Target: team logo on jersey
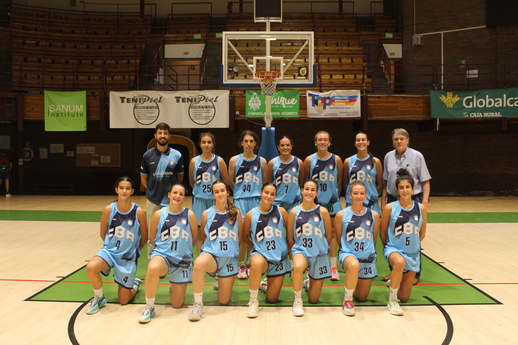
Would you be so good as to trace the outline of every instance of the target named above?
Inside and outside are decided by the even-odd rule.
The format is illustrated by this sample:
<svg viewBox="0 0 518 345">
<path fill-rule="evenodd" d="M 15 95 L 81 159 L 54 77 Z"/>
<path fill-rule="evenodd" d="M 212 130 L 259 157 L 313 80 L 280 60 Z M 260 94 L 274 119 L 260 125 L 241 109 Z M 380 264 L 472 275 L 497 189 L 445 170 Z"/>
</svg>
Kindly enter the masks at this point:
<svg viewBox="0 0 518 345">
<path fill-rule="evenodd" d="M 292 169 L 293 172 L 296 172 L 297 169 L 294 167 Z"/>
<path fill-rule="evenodd" d="M 172 159 L 169 164 L 172 165 L 176 164 L 175 163 L 174 159 L 173 161 Z"/>
<path fill-rule="evenodd" d="M 132 220 L 128 220 L 127 223 L 130 227 L 131 226 L 133 225 L 133 221 Z"/>
<path fill-rule="evenodd" d="M 187 220 L 185 219 L 181 219 L 181 223 L 185 225 L 186 223 L 187 225 Z"/>
<path fill-rule="evenodd" d="M 334 165 L 331 164 L 328 166 L 330 170 L 333 170 L 334 169 Z"/>
<path fill-rule="evenodd" d="M 258 169 L 259 168 L 255 166 L 253 167 L 254 171 L 257 171 Z"/>
<path fill-rule="evenodd" d="M 371 225 L 371 221 L 369 220 L 367 220 L 366 223 L 367 226 L 370 226 Z"/>
<path fill-rule="evenodd" d="M 213 166 L 212 169 L 214 171 L 218 170 L 217 169 L 217 167 Z"/>
<path fill-rule="evenodd" d="M 415 221 L 418 221 L 419 218 L 418 215 L 414 215 L 413 217 Z"/>
<path fill-rule="evenodd" d="M 277 217 L 275 217 L 272 219 L 273 223 L 277 223 L 278 221 Z"/>
<path fill-rule="evenodd" d="M 367 165 L 366 167 L 369 171 L 372 167 L 370 165 Z"/>
<path fill-rule="evenodd" d="M 319 222 L 320 221 L 319 217 L 315 216 L 314 219 L 315 222 Z"/>
</svg>

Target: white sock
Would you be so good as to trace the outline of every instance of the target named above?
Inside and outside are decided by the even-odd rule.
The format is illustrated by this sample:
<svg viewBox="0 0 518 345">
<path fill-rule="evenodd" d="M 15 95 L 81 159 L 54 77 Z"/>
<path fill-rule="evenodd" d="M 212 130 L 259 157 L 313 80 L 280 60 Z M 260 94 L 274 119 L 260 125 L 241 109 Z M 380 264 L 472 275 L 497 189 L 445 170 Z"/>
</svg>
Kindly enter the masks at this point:
<svg viewBox="0 0 518 345">
<path fill-rule="evenodd" d="M 303 290 L 298 290 L 300 291 L 294 291 L 294 295 L 296 299 L 299 299 L 303 297 L 301 297 L 302 291 Z"/>
<path fill-rule="evenodd" d="M 344 300 L 348 301 L 352 301 L 353 295 L 355 289 L 349 289 L 345 288 L 345 298 Z"/>
<path fill-rule="evenodd" d="M 250 297 L 252 298 L 256 298 L 257 300 L 258 296 L 258 291 L 260 290 L 256 289 L 258 290 L 254 290 L 250 289 L 249 292 L 250 290 Z"/>
<path fill-rule="evenodd" d="M 389 300 L 397 300 L 397 292 L 398 294 L 399 287 L 395 288 L 395 289 L 391 287 L 390 288 Z"/>
<path fill-rule="evenodd" d="M 331 267 L 335 267 L 337 264 L 337 257 L 330 257 L 330 265 Z"/>
<path fill-rule="evenodd" d="M 97 290 L 95 288 L 94 291 L 94 296 L 98 298 L 100 298 L 104 296 L 103 290 L 102 287 L 101 288 Z"/>
<path fill-rule="evenodd" d="M 202 300 L 203 292 L 201 293 L 194 293 L 194 303 L 197 304 L 202 304 Z"/>
<path fill-rule="evenodd" d="M 147 298 L 146 296 L 146 305 L 152 308 L 154 307 L 155 299 L 156 298 Z"/>
<path fill-rule="evenodd" d="M 290 266 L 290 267 L 293 271 L 293 260 L 289 260 Z"/>
</svg>

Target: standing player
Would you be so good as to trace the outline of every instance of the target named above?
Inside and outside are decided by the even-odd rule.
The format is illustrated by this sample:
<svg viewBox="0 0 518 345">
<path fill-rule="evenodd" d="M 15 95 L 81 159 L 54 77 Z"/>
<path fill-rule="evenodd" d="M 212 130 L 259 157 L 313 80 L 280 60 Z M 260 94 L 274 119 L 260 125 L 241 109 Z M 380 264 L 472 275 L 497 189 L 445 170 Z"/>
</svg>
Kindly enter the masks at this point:
<svg viewBox="0 0 518 345">
<path fill-rule="evenodd" d="M 307 157 L 304 162 L 304 170 L 308 177 L 318 182 L 319 188 L 319 203 L 327 209 L 331 217 L 334 217 L 342 208 L 339 195 L 342 187 L 342 176 L 343 164 L 340 157 L 329 152 L 329 148 L 331 145 L 331 137 L 328 132 L 320 131 L 315 135 L 314 142 L 317 149 L 317 152 Z M 338 280 L 340 279 L 336 265 L 337 263 L 337 240 L 333 237 L 330 243 L 330 252 L 331 280 Z"/>
<path fill-rule="evenodd" d="M 288 250 L 285 233 L 285 228 L 288 219 L 288 215 L 285 209 L 273 204 L 276 197 L 277 191 L 275 184 L 269 182 L 262 186 L 261 195 L 261 201 L 259 206 L 253 209 L 246 214 L 243 225 L 243 239 L 251 248 L 249 285 L 250 289 L 250 300 L 248 305 L 247 318 L 254 318 L 258 316 L 259 306 L 258 295 L 262 274 L 266 272 L 267 282 L 263 287 L 266 291 L 266 298 L 269 303 L 273 303 L 277 302 L 284 279 L 284 275 L 290 271 L 288 259 Z"/>
<path fill-rule="evenodd" d="M 243 148 L 243 153 L 232 157 L 229 162 L 229 169 L 230 185 L 233 190 L 234 204 L 240 209 L 243 218 L 248 211 L 259 205 L 260 199 L 260 190 L 265 181 L 266 163 L 265 159 L 255 154 L 255 149 L 258 143 L 258 137 L 254 131 L 246 130 L 241 133 L 239 144 Z M 245 261 L 248 256 L 248 250 L 247 245 L 243 242 L 240 247 L 238 279 L 244 279 L 248 278 L 249 264 L 247 266 Z"/>
<path fill-rule="evenodd" d="M 370 141 L 365 132 L 358 132 L 354 141 L 358 152 L 354 155 L 345 159 L 343 172 L 344 176 L 343 180 L 346 187 L 346 207 L 351 206 L 352 202 L 350 195 L 350 191 L 351 183 L 355 181 L 359 181 L 363 182 L 367 190 L 367 196 L 364 203 L 365 207 L 373 209 L 379 214 L 380 210 L 378 199 L 382 192 L 383 184 L 383 173 L 381 161 L 377 158 L 372 156 L 368 148 Z"/>
<path fill-rule="evenodd" d="M 191 159 L 189 166 L 190 185 L 193 192 L 193 197 L 192 208 L 198 221 L 198 229 L 201 223 L 201 218 L 203 211 L 209 208 L 215 204 L 215 200 L 212 195 L 211 186 L 217 180 L 222 180 L 226 183 L 229 183 L 227 166 L 222 158 L 214 154 L 215 142 L 215 137 L 211 132 L 200 133 L 200 138 L 199 145 L 203 153 Z M 198 250 L 199 253 L 199 245 Z"/>
<path fill-rule="evenodd" d="M 383 211 L 381 222 L 380 238 L 384 246 L 384 258 L 392 267 L 390 282 L 390 292 L 388 306 L 389 312 L 394 315 L 404 315 L 398 301 L 407 302 L 411 293 L 416 273 L 420 271 L 421 255 L 421 243 L 426 234 L 427 214 L 426 206 L 412 199 L 414 184 L 414 179 L 406 169 L 399 169 L 395 183 L 400 197 L 397 201 L 387 204 Z"/>
<path fill-rule="evenodd" d="M 115 184 L 115 191 L 118 195 L 118 199 L 106 207 L 103 211 L 100 223 L 100 237 L 105 242 L 100 252 L 90 260 L 86 266 L 86 272 L 94 292 L 94 296 L 88 306 L 87 314 L 97 313 L 107 302 L 103 292 L 101 274 L 107 276 L 112 268 L 114 268 L 114 281 L 119 284 L 118 293 L 118 300 L 123 305 L 128 304 L 134 297 L 141 282 L 136 276 L 137 266 L 137 260 L 140 254 L 140 250 L 147 241 L 147 225 L 144 212 L 140 207 L 131 201 L 131 196 L 134 191 L 134 184 L 131 178 L 125 176 L 118 179 Z"/>
<path fill-rule="evenodd" d="M 288 242 L 293 258 L 293 265 L 292 278 L 294 293 L 293 316 L 304 316 L 303 303 L 301 294 L 303 285 L 302 277 L 305 270 L 309 268 L 309 278 L 304 281 L 308 292 L 308 298 L 310 303 L 317 303 L 323 286 L 323 279 L 330 277 L 330 268 L 328 259 L 329 247 L 329 243 L 333 237 L 331 219 L 326 208 L 319 205 L 317 200 L 318 190 L 318 185 L 316 181 L 308 180 L 303 184 L 302 197 L 302 203 L 290 212 L 288 220 L 287 236 Z"/>
<path fill-rule="evenodd" d="M 148 323 L 156 315 L 154 306 L 160 278 L 169 273 L 170 289 L 170 301 L 174 308 L 181 308 L 184 302 L 187 284 L 192 282 L 192 269 L 193 253 L 192 248 L 197 238 L 197 221 L 193 212 L 182 206 L 186 191 L 183 185 L 177 184 L 168 188 L 169 205 L 156 212 L 153 216 L 150 229 L 151 239 L 154 243 L 154 248 L 151 253 L 145 281 L 146 307 L 138 319 L 139 323 Z"/>
<path fill-rule="evenodd" d="M 2 153 L 0 153 L 0 184 L 1 186 L 3 180 L 5 184 L 6 196 L 7 198 L 11 197 L 10 192 L 10 172 L 12 168 L 12 164 L 9 159 L 9 158 L 6 154 Z"/>
<path fill-rule="evenodd" d="M 339 258 L 339 262 L 346 273 L 345 282 L 345 294 L 342 312 L 348 316 L 355 316 L 355 307 L 353 301 L 353 296 L 360 301 L 366 301 L 371 288 L 372 281 L 377 275 L 376 260 L 376 240 L 378 235 L 380 223 L 379 213 L 365 206 L 365 200 L 367 196 L 367 190 L 363 182 L 356 180 L 349 185 L 349 198 L 352 202 L 352 205 L 343 210 L 338 212 L 335 218 L 335 224 L 336 236 L 340 243 Z"/>
<path fill-rule="evenodd" d="M 169 147 L 170 133 L 170 128 L 168 124 L 164 123 L 159 123 L 155 128 L 155 132 L 154 137 L 157 142 L 156 147 L 150 149 L 144 153 L 140 169 L 141 182 L 146 189 L 146 216 L 148 227 L 150 226 L 151 219 L 155 212 L 169 204 L 169 200 L 167 196 L 167 187 L 183 181 L 184 169 L 181 153 L 173 148 Z M 152 249 L 151 242 L 148 247 L 148 257 Z"/>
<path fill-rule="evenodd" d="M 276 185 L 278 193 L 273 204 L 283 207 L 288 213 L 294 207 L 300 203 L 301 194 L 300 187 L 305 175 L 303 169 L 303 162 L 297 157 L 292 155 L 293 143 L 291 139 L 285 136 L 280 139 L 277 147 L 279 152 L 278 156 L 269 161 L 266 172 L 266 178 L 267 182 L 272 182 Z"/>
<path fill-rule="evenodd" d="M 229 187 L 222 181 L 216 181 L 212 186 L 212 193 L 216 201 L 215 205 L 203 212 L 201 226 L 203 230 L 200 234 L 200 240 L 203 244 L 200 255 L 195 259 L 193 270 L 193 277 L 194 303 L 192 311 L 189 316 L 189 321 L 197 321 L 201 319 L 203 312 L 204 273 L 208 273 L 213 276 L 218 275 L 218 300 L 221 305 L 226 305 L 230 302 L 234 282 L 237 271 L 237 259 L 239 255 L 239 241 L 241 237 L 241 231 L 242 218 L 240 210 L 229 200 Z"/>
</svg>

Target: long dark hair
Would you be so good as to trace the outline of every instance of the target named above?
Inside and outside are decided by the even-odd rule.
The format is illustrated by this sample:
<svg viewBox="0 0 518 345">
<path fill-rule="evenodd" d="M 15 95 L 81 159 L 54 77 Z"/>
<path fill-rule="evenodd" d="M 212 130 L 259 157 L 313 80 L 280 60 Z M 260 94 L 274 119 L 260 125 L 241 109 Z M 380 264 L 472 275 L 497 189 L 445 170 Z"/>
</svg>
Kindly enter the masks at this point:
<svg viewBox="0 0 518 345">
<path fill-rule="evenodd" d="M 228 221 L 230 224 L 234 224 L 236 222 L 238 214 L 238 209 L 227 197 L 227 209 L 228 209 L 227 213 L 228 217 Z M 216 184 L 220 183 L 224 185 L 228 193 L 230 193 L 230 189 L 228 185 L 224 182 L 221 180 L 217 180 L 212 184 L 211 189 L 213 192 L 214 188 L 213 188 Z"/>
</svg>

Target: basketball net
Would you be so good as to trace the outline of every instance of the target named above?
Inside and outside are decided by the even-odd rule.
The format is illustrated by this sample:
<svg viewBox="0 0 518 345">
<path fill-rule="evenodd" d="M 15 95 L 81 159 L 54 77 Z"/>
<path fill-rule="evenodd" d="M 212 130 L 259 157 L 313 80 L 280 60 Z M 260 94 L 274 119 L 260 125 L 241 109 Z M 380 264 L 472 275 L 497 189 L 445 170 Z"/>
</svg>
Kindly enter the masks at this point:
<svg viewBox="0 0 518 345">
<path fill-rule="evenodd" d="M 258 71 L 257 73 L 256 71 L 256 76 L 261 79 L 260 83 L 261 87 L 261 93 L 266 96 L 272 96 L 274 95 L 276 91 L 277 79 L 280 75 L 280 72 L 276 71 Z"/>
</svg>

